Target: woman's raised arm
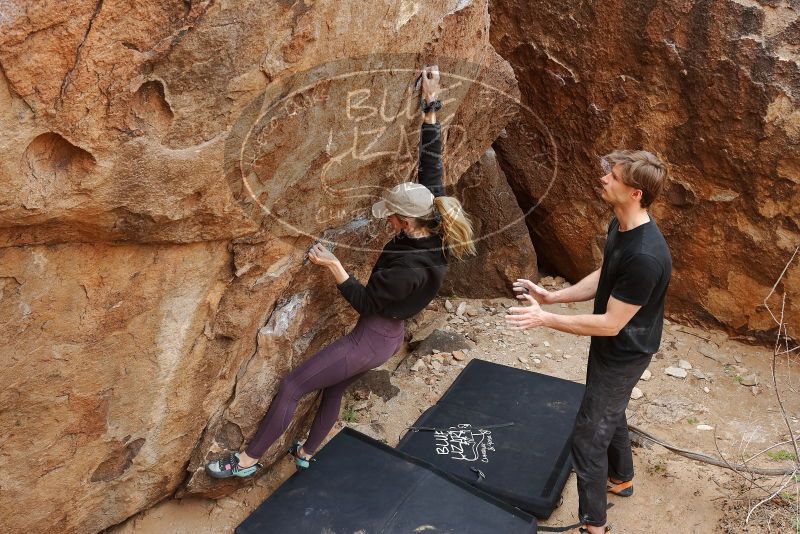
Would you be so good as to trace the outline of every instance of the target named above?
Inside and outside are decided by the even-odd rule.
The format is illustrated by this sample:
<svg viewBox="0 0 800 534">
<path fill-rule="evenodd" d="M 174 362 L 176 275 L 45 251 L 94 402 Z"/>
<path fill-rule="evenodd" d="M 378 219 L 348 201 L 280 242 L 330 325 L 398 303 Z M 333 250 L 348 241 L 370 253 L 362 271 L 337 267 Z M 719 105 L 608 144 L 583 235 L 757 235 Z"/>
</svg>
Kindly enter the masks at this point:
<svg viewBox="0 0 800 534">
<path fill-rule="evenodd" d="M 436 196 L 444 196 L 441 131 L 441 127 L 436 118 L 436 111 L 441 107 L 441 103 L 438 99 L 440 74 L 437 66 L 423 68 L 421 75 L 421 95 L 424 117 L 421 129 L 420 138 L 418 174 L 418 182 L 426 187 Z"/>
</svg>

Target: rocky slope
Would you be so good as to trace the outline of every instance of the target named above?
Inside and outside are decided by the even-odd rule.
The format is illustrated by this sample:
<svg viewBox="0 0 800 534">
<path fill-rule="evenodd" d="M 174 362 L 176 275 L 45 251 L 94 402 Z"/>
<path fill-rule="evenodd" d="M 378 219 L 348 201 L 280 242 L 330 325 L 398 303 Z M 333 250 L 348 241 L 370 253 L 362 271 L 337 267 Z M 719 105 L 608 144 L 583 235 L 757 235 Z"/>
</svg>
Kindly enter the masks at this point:
<svg viewBox="0 0 800 534">
<path fill-rule="evenodd" d="M 731 459 L 749 458 L 772 445 L 779 445 L 753 458 L 751 465 L 764 468 L 788 468 L 786 426 L 777 407 L 771 377 L 769 349 L 734 341 L 723 333 L 666 322 L 662 348 L 642 378 L 627 413 L 629 421 L 673 445 Z M 337 429 L 347 425 L 394 446 L 425 409 L 437 402 L 466 364 L 477 358 L 579 382 L 585 379 L 589 339 L 544 329 L 517 332 L 506 330 L 504 316 L 515 303 L 512 299 L 439 299 L 422 314 L 415 337 L 435 326 L 455 338 L 474 340 L 469 351 L 440 342 L 420 344 L 403 362 L 392 366 L 393 395 L 385 395 L 356 387 L 346 399 Z M 616 531 L 628 534 L 652 534 L 654 524 L 677 524 L 681 533 L 736 533 L 791 532 L 796 510 L 793 485 L 786 489 L 786 500 L 773 499 L 767 507 L 760 507 L 745 524 L 748 508 L 761 499 L 742 498 L 744 477 L 730 471 L 682 457 L 652 443 L 635 440 L 634 452 L 636 493 L 633 499 L 609 496 L 614 506 L 608 513 Z M 281 481 L 294 473 L 295 468 L 287 456 L 270 475 L 242 485 L 238 491 L 221 499 L 169 499 L 111 530 L 111 534 L 229 534 L 247 517 Z M 578 522 L 578 497 L 573 473 L 565 487 L 562 504 L 544 524 L 556 528 Z M 786 388 L 797 380 L 798 363 L 788 362 L 780 364 L 777 376 L 790 415 L 800 409 L 800 399 Z M 550 311 L 561 314 L 590 313 L 592 302 L 544 306 Z M 542 283 L 549 288 L 562 288 L 563 280 L 542 277 Z M 687 371 L 682 379 L 666 373 L 671 367 Z M 754 377 L 759 385 L 751 386 L 743 377 Z"/>
<path fill-rule="evenodd" d="M 595 179 L 600 176 L 599 157 L 617 148 L 645 148 L 660 154 L 672 165 L 672 178 L 662 201 L 652 210 L 672 247 L 675 267 L 669 302 L 671 315 L 721 326 L 741 334 L 762 334 L 775 325 L 760 305 L 800 241 L 797 210 L 800 205 L 800 15 L 796 1 L 719 0 L 711 2 L 667 0 L 660 2 L 563 2 L 492 0 L 492 42 L 499 53 L 513 64 L 523 96 L 523 119 L 513 122 L 494 148 L 524 210 L 536 206 L 527 219 L 539 257 L 545 266 L 575 281 L 598 266 L 610 213 L 595 192 Z M 787 320 L 792 325 L 800 321 L 800 272 L 795 265 L 789 272 L 783 287 L 791 297 L 787 302 Z M 777 298 L 770 303 L 779 310 Z"/>
<path fill-rule="evenodd" d="M 181 490 L 182 494 L 220 495 L 231 490 L 224 484 L 211 487 L 199 469 L 208 454 L 241 444 L 254 430 L 281 375 L 351 325 L 354 315 L 338 296 L 327 273 L 303 260 L 313 240 L 326 239 L 346 265 L 364 277 L 386 235 L 365 213 L 381 187 L 413 177 L 419 121 L 413 89 L 416 67 L 438 60 L 444 73 L 447 181 L 453 182 L 482 155 L 507 121 L 511 108 L 486 96 L 514 86 L 513 72 L 488 44 L 488 9 L 485 1 L 383 2 L 343 6 L 337 2 L 138 2 L 134 4 L 72 0 L 68 2 L 4 2 L 0 25 L 0 302 L 3 330 L 9 333 L 0 352 L 0 423 L 6 430 L 0 448 L 0 530 L 8 532 L 97 532 Z"/>
</svg>

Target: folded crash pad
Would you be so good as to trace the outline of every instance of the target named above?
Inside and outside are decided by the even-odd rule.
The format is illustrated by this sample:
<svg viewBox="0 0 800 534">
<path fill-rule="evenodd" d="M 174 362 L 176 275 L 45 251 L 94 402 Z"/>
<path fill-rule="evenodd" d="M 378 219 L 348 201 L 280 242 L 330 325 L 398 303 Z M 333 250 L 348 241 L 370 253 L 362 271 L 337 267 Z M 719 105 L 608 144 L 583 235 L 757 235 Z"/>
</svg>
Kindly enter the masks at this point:
<svg viewBox="0 0 800 534">
<path fill-rule="evenodd" d="M 284 534 L 291 533 L 314 534 L 406 534 L 427 532 L 469 534 L 504 533 L 534 534 L 537 519 L 420 460 L 407 455 L 346 427 L 315 455 L 316 460 L 309 469 L 295 473 L 236 528 L 236 534 Z"/>
<path fill-rule="evenodd" d="M 558 503 L 564 486 L 571 470 L 570 446 L 572 429 L 584 390 L 583 384 L 480 360 L 473 360 L 465 368 L 436 405 L 424 412 L 398 446 L 399 450 L 433 464 L 443 470 L 541 519 L 548 518 Z"/>
</svg>

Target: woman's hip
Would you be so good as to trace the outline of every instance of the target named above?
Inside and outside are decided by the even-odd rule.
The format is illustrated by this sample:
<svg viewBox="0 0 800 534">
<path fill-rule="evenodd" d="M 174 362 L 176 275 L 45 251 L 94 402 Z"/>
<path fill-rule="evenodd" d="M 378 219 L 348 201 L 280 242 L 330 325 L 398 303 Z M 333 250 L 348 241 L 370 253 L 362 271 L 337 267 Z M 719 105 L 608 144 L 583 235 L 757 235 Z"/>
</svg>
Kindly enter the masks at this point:
<svg viewBox="0 0 800 534">
<path fill-rule="evenodd" d="M 361 315 L 353 331 L 353 332 L 360 331 L 358 332 L 366 331 L 389 338 L 396 338 L 404 335 L 404 325 L 405 321 L 401 319 L 388 318 L 376 315 Z"/>
<path fill-rule="evenodd" d="M 400 347 L 404 339 L 404 321 L 399 319 L 390 319 L 372 315 L 370 316 L 362 316 L 351 334 L 355 347 L 347 362 L 360 372 L 379 366 L 391 357 Z"/>
</svg>

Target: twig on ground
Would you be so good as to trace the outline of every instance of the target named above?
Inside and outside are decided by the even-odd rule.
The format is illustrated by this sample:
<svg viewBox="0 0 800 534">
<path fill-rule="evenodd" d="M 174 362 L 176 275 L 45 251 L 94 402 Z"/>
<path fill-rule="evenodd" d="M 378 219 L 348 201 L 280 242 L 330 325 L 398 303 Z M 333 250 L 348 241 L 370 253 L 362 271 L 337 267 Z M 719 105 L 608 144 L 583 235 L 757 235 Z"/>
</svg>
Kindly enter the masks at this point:
<svg viewBox="0 0 800 534">
<path fill-rule="evenodd" d="M 646 431 L 633 425 L 628 425 L 629 430 L 641 436 L 646 439 L 682 456 L 705 463 L 733 470 L 738 471 L 767 476 L 784 476 L 795 472 L 795 468 L 789 468 L 785 469 L 777 468 L 760 468 L 752 467 L 740 464 L 732 464 L 724 460 L 718 459 L 703 453 L 684 449 L 668 443 L 658 438 Z"/>
<path fill-rule="evenodd" d="M 790 349 L 788 349 L 784 351 L 778 352 L 777 355 L 784 355 L 789 354 L 800 349 L 800 345 L 798 345 Z"/>
<path fill-rule="evenodd" d="M 759 484 L 755 481 L 755 477 L 751 475 L 750 479 L 744 475 L 742 470 L 738 470 L 733 467 L 725 458 L 719 447 L 717 435 L 716 436 L 716 429 L 714 432 L 714 442 L 716 450 L 719 455 L 725 462 L 727 467 L 735 473 L 745 479 L 750 485 L 746 491 L 749 491 L 754 486 L 758 487 L 764 491 L 768 492 L 770 491 Z M 746 465 L 746 463 L 742 465 Z"/>
<path fill-rule="evenodd" d="M 768 447 L 753 455 L 749 458 L 743 462 L 745 465 L 757 457 L 775 448 L 786 444 L 791 443 L 792 440 L 786 440 L 781 442 L 774 444 Z"/>
<path fill-rule="evenodd" d="M 786 478 L 785 482 L 781 485 L 779 489 L 760 501 L 754 506 L 750 510 L 747 515 L 745 522 L 747 525 L 753 512 L 759 507 L 765 503 L 768 502 L 774 498 L 793 481 L 794 477 L 797 472 L 796 468 L 791 475 Z"/>
</svg>

